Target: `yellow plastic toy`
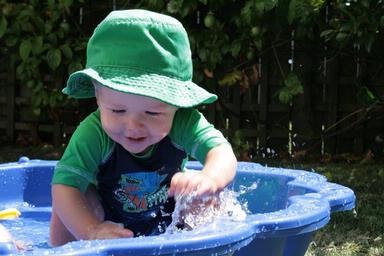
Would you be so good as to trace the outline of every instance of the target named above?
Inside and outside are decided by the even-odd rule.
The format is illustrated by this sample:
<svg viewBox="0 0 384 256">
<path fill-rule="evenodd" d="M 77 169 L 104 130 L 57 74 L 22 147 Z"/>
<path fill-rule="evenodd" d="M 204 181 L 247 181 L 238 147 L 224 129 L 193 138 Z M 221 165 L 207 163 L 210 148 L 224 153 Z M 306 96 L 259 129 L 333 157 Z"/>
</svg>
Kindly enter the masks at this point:
<svg viewBox="0 0 384 256">
<path fill-rule="evenodd" d="M 0 213 L 0 219 L 14 219 L 20 216 L 21 213 L 15 208 L 7 208 L 9 209 L 1 210 Z"/>
</svg>

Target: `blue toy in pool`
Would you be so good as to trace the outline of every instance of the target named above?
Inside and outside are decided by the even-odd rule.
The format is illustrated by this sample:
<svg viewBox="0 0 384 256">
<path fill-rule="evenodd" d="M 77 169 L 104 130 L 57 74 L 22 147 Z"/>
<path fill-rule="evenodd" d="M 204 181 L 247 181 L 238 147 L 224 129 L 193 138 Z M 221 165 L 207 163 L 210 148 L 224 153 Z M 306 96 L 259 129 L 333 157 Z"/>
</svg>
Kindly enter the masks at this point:
<svg viewBox="0 0 384 256">
<path fill-rule="evenodd" d="M 154 255 L 215 255 L 266 256 L 297 256 L 304 255 L 315 231 L 327 224 L 332 212 L 350 210 L 354 208 L 355 202 L 355 196 L 352 190 L 340 185 L 328 182 L 324 176 L 315 173 L 299 170 L 266 167 L 253 163 L 239 162 L 237 175 L 232 186 L 235 191 L 240 191 L 257 183 L 257 188 L 241 194 L 239 198 L 241 202 L 247 201 L 250 213 L 244 221 L 221 220 L 213 226 L 208 226 L 191 231 L 156 236 L 107 240 L 83 241 L 72 242 L 58 248 L 50 248 L 48 244 L 49 222 L 51 210 L 50 182 L 56 161 L 33 160 L 23 157 L 16 163 L 0 164 L 0 210 L 11 207 L 18 208 L 21 212 L 20 218 L 13 220 L 1 220 L 0 224 L 4 225 L 13 235 L 16 239 L 25 240 L 33 243 L 33 250 L 23 252 L 24 255 L 131 255 L 135 256 Z M 0 243 L 0 254 L 6 254 L 15 253 L 15 249 L 7 243 Z M 188 162 L 187 168 L 198 170 L 202 168 L 198 162 Z"/>
</svg>

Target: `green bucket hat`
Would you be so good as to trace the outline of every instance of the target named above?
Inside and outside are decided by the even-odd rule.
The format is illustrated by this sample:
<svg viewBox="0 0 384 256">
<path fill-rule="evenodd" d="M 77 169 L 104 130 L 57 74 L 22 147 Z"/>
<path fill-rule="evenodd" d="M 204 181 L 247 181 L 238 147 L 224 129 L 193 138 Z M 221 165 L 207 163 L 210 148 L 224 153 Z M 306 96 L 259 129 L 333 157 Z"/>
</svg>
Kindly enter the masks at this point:
<svg viewBox="0 0 384 256">
<path fill-rule="evenodd" d="M 111 12 L 96 28 L 88 43 L 87 50 L 87 63 L 85 69 L 71 74 L 63 91 L 66 94 L 75 98 L 89 98 L 95 96 L 92 79 L 104 86 L 121 92 L 154 98 L 171 105 L 178 107 L 191 107 L 201 104 L 214 102 L 218 97 L 208 92 L 191 81 L 193 71 L 190 47 L 187 34 L 181 23 L 174 18 L 158 13 L 142 10 L 123 10 Z"/>
</svg>

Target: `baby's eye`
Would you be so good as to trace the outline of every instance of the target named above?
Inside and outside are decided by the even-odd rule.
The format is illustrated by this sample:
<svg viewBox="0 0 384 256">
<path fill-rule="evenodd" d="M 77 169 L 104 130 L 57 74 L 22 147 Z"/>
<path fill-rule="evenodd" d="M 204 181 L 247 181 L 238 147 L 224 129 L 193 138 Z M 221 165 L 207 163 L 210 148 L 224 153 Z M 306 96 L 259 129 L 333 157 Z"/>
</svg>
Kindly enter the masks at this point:
<svg viewBox="0 0 384 256">
<path fill-rule="evenodd" d="M 125 113 L 125 110 L 123 109 L 112 109 L 113 114 L 114 113 L 119 113 L 117 114 L 121 113 Z"/>
<path fill-rule="evenodd" d="M 145 113 L 148 115 L 152 116 L 156 116 L 160 114 L 159 112 L 146 111 Z"/>
</svg>

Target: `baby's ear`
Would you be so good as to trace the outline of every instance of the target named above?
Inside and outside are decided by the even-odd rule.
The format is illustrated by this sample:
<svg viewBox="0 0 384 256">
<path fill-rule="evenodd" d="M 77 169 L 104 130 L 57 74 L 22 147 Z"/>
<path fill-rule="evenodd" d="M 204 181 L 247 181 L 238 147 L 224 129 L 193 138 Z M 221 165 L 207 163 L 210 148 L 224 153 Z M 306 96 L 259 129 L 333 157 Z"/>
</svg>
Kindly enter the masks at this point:
<svg viewBox="0 0 384 256">
<path fill-rule="evenodd" d="M 95 90 L 95 94 L 97 90 L 98 92 L 100 85 L 93 79 L 91 79 L 91 81 Z"/>
</svg>

